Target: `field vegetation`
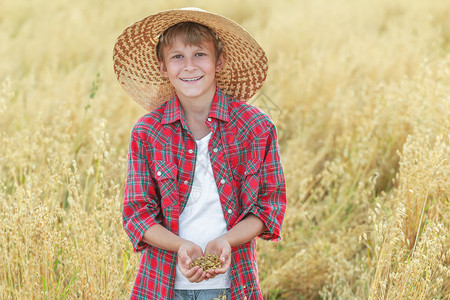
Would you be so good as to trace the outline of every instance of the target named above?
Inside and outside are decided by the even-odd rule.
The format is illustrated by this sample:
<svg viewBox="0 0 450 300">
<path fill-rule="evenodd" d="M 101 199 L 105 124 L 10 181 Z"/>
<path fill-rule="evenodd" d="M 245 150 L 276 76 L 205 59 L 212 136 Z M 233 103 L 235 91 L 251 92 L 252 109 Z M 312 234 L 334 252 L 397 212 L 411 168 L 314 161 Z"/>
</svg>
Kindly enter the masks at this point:
<svg viewBox="0 0 450 300">
<path fill-rule="evenodd" d="M 172 8 L 195 6 L 230 17 L 250 31 L 266 50 L 270 64 L 268 78 L 260 94 L 251 101 L 269 114 L 277 126 L 288 191 L 288 208 L 282 233 L 284 238 L 278 243 L 258 242 L 259 269 L 261 284 L 267 299 L 450 299 L 450 17 L 450 2 L 446 0 L 423 1 L 419 0 L 305 0 L 151 1 L 89 0 L 67 1 L 35 0 L 0 0 L 0 299 L 122 299 L 128 297 L 138 265 L 138 259 L 122 228 L 121 215 L 129 136 L 132 125 L 145 111 L 130 99 L 116 81 L 112 67 L 112 49 L 116 38 L 126 26 L 156 11 Z"/>
</svg>

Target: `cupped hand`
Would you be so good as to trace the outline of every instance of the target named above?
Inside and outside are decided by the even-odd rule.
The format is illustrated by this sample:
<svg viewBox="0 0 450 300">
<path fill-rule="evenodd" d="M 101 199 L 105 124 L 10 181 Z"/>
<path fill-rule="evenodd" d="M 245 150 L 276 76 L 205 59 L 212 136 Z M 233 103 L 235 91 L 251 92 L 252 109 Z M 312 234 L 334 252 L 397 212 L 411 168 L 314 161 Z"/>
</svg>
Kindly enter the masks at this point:
<svg viewBox="0 0 450 300">
<path fill-rule="evenodd" d="M 213 254 L 217 254 L 219 256 L 221 263 L 221 267 L 216 269 L 211 269 L 206 273 L 207 278 L 214 278 L 216 275 L 225 273 L 230 266 L 231 262 L 231 247 L 229 243 L 223 238 L 220 237 L 213 240 L 208 243 L 205 249 L 205 255 Z"/>
<path fill-rule="evenodd" d="M 201 247 L 194 243 L 189 241 L 184 242 L 178 250 L 178 267 L 182 274 L 191 282 L 199 282 L 203 281 L 206 277 L 206 272 L 198 266 L 191 268 L 189 266 L 196 258 L 202 256 L 203 254 Z"/>
</svg>

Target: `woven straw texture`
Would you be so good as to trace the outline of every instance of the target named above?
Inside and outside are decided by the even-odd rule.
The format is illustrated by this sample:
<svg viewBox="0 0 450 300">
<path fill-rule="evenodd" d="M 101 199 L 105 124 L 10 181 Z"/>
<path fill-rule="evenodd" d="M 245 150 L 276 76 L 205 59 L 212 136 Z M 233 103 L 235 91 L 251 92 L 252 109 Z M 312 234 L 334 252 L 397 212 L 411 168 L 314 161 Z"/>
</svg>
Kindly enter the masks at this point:
<svg viewBox="0 0 450 300">
<path fill-rule="evenodd" d="M 222 43 L 226 57 L 226 63 L 223 69 L 216 74 L 217 85 L 225 93 L 242 101 L 247 101 L 260 89 L 266 77 L 268 68 L 267 59 L 263 49 L 247 31 L 235 22 L 223 16 L 203 11 L 182 9 L 184 10 L 168 10 L 151 15 L 137 22 L 125 29 L 123 33 L 119 36 L 114 48 L 113 59 L 115 73 L 119 82 L 128 94 L 132 98 L 150 112 L 175 96 L 174 90 L 168 79 L 164 78 L 160 73 L 156 47 L 159 37 L 167 28 L 178 23 L 188 21 L 195 22 L 209 27 L 217 33 Z"/>
</svg>

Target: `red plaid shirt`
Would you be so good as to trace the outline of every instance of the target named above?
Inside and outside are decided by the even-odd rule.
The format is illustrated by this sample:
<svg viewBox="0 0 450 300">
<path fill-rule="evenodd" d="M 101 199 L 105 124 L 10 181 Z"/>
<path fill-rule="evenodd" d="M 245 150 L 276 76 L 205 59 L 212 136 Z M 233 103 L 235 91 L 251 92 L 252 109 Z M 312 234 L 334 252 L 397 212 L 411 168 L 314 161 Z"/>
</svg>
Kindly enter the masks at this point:
<svg viewBox="0 0 450 300">
<path fill-rule="evenodd" d="M 154 224 L 159 223 L 174 233 L 178 234 L 178 219 L 187 201 L 193 183 L 197 146 L 184 117 L 178 98 L 174 98 L 137 121 L 132 131 L 129 152 L 129 161 L 123 211 L 123 224 L 135 250 L 142 252 L 141 261 L 131 296 L 132 299 L 172 299 L 176 266 L 176 253 L 151 246 L 142 241 L 144 232 Z M 263 221 L 268 230 L 262 233 L 260 237 L 269 240 L 278 240 L 286 206 L 286 196 L 285 183 L 279 152 L 275 126 L 266 114 L 257 108 L 223 94 L 217 89 L 206 124 L 212 132 L 208 148 L 224 216 L 229 230 L 249 213 L 253 213 Z M 256 261 L 256 243 L 254 239 L 249 242 L 232 248 L 231 279 L 232 299 L 262 299 Z"/>
</svg>

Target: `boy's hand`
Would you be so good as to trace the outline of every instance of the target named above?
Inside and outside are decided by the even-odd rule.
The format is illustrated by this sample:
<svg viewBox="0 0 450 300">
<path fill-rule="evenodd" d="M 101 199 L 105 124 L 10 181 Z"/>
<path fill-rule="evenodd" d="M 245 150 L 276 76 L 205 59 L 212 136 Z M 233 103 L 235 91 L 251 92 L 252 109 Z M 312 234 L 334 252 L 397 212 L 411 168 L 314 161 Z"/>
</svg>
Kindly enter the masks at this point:
<svg viewBox="0 0 450 300">
<path fill-rule="evenodd" d="M 227 240 L 221 237 L 218 237 L 208 243 L 205 249 L 205 255 L 211 254 L 215 254 L 219 255 L 222 266 L 217 269 L 212 269 L 208 271 L 206 275 L 208 279 L 210 278 L 214 278 L 216 275 L 225 273 L 229 267 L 231 263 L 231 247 Z"/>
<path fill-rule="evenodd" d="M 194 259 L 203 255 L 203 251 L 202 251 L 201 247 L 192 242 L 188 241 L 183 243 L 178 250 L 178 267 L 182 274 L 191 282 L 199 282 L 203 281 L 206 277 L 206 272 L 202 270 L 199 266 L 195 266 L 191 270 L 189 266 Z"/>
</svg>

